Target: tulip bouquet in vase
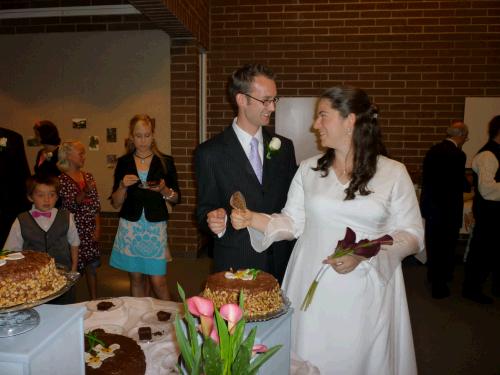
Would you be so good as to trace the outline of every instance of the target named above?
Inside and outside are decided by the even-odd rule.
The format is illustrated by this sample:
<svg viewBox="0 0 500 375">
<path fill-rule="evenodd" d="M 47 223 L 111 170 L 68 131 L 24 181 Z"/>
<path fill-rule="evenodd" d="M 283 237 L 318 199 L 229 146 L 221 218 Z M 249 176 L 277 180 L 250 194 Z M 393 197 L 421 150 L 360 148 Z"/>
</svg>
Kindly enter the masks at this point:
<svg viewBox="0 0 500 375">
<path fill-rule="evenodd" d="M 177 341 L 181 352 L 183 366 L 189 375 L 249 375 L 256 374 L 261 366 L 283 346 L 277 345 L 269 349 L 264 345 L 254 345 L 257 327 L 254 327 L 244 338 L 245 322 L 243 315 L 243 304 L 244 298 L 243 293 L 240 294 L 239 305 L 233 304 L 223 305 L 218 312 L 211 300 L 197 296 L 186 299 L 182 287 L 178 284 L 178 290 L 184 305 L 185 330 L 178 314 L 174 322 Z M 179 367 L 180 372 L 184 374 L 185 370 Z"/>
<path fill-rule="evenodd" d="M 332 259 L 347 255 L 357 255 L 366 258 L 374 257 L 380 250 L 382 245 L 393 245 L 393 238 L 389 235 L 385 235 L 379 238 L 373 240 L 363 239 L 356 243 L 356 234 L 351 228 L 347 227 L 345 236 L 343 240 L 338 241 L 337 245 L 333 253 L 327 258 Z M 306 311 L 312 302 L 316 290 L 320 280 L 326 271 L 331 266 L 328 264 L 324 264 L 318 272 L 315 278 L 311 284 L 301 306 L 301 310 Z"/>
</svg>

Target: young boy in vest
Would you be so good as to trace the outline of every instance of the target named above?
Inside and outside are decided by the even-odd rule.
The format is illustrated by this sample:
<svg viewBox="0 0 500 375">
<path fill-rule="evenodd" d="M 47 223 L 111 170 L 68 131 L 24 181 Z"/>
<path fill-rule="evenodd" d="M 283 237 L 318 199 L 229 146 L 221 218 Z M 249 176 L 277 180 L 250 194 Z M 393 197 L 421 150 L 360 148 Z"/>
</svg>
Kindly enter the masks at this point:
<svg viewBox="0 0 500 375">
<path fill-rule="evenodd" d="M 61 264 L 71 271 L 77 271 L 78 247 L 80 242 L 72 213 L 65 210 L 55 208 L 58 196 L 59 181 L 57 177 L 49 176 L 33 176 L 27 179 L 27 190 L 28 198 L 33 204 L 32 209 L 18 215 L 12 226 L 4 248 L 10 250 L 31 250 L 45 252 L 55 259 L 56 263 Z M 70 291 L 52 302 L 59 303 L 74 303 L 74 291 Z"/>
</svg>

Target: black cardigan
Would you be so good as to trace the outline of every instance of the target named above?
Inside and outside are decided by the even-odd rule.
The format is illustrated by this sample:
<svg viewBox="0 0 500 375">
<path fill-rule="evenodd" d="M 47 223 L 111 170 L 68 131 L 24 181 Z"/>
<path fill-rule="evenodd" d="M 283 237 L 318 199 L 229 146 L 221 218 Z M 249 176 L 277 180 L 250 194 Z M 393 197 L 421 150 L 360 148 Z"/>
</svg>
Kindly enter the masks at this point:
<svg viewBox="0 0 500 375">
<path fill-rule="evenodd" d="M 162 194 L 146 189 L 139 188 L 140 181 L 137 183 L 127 188 L 127 195 L 125 200 L 122 205 L 119 216 L 129 221 L 138 221 L 144 208 L 146 219 L 151 222 L 156 222 L 168 220 L 168 211 Z M 173 158 L 167 155 L 162 155 L 166 165 L 166 173 L 158 156 L 153 155 L 147 177 L 147 181 L 156 181 L 164 178 L 166 186 L 176 191 L 180 199 L 180 192 L 177 179 L 177 174 Z M 129 153 L 119 158 L 115 170 L 113 192 L 117 190 L 124 176 L 128 174 L 138 175 L 133 153 Z"/>
</svg>

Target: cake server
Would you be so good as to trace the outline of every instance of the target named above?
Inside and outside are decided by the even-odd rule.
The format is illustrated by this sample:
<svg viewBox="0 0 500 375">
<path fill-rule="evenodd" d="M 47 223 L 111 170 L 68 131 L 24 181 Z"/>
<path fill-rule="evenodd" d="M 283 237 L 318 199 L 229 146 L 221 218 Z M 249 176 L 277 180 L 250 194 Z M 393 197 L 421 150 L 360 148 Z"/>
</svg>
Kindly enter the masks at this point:
<svg viewBox="0 0 500 375">
<path fill-rule="evenodd" d="M 245 197 L 243 195 L 240 191 L 236 191 L 231 195 L 230 200 L 230 206 L 235 209 L 247 210 L 245 209 L 247 209 Z"/>
</svg>

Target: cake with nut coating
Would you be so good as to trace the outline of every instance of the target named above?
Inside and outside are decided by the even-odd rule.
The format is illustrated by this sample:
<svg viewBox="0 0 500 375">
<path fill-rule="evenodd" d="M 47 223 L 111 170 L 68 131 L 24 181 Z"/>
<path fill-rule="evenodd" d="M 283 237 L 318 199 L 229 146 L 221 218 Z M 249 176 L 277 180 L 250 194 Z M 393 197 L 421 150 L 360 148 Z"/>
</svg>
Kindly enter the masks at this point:
<svg viewBox="0 0 500 375">
<path fill-rule="evenodd" d="M 252 319 L 263 317 L 276 312 L 283 308 L 283 301 L 279 284 L 277 280 L 271 274 L 261 271 L 253 269 L 246 269 L 233 272 L 220 272 L 210 275 L 207 280 L 205 288 L 203 292 L 203 296 L 211 300 L 217 309 L 226 304 L 232 303 L 239 304 L 239 297 L 241 291 L 244 296 L 244 305 L 243 309 L 246 317 Z"/>
<path fill-rule="evenodd" d="M 66 278 L 57 271 L 54 259 L 46 253 L 26 250 L 15 254 L 21 254 L 23 256 L 13 257 L 11 253 L 3 253 L 0 257 L 1 264 L 0 269 L 0 308 L 5 308 L 42 299 L 58 291 L 66 285 Z"/>
</svg>

